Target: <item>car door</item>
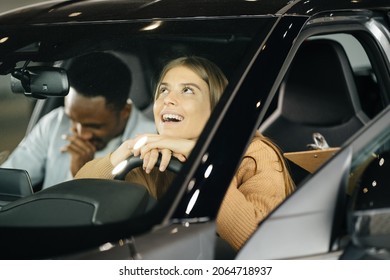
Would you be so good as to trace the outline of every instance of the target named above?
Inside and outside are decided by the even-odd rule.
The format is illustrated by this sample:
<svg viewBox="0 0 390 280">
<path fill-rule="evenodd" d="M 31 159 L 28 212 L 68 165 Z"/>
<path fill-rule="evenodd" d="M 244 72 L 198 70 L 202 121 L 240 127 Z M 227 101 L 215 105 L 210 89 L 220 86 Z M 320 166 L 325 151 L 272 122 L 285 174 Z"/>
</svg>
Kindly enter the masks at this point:
<svg viewBox="0 0 390 280">
<path fill-rule="evenodd" d="M 375 98 L 368 101 L 363 101 L 368 118 L 361 128 L 355 132 L 340 146 L 340 150 L 314 173 L 309 175 L 292 195 L 264 221 L 260 224 L 258 229 L 245 246 L 238 254 L 237 259 L 297 259 L 301 258 L 314 259 L 339 259 L 350 237 L 346 226 L 347 205 L 349 201 L 348 184 L 361 155 L 368 155 L 365 147 L 378 144 L 378 139 L 388 138 L 389 124 L 389 45 L 389 27 L 386 23 L 386 11 L 358 20 L 359 13 L 350 13 L 337 24 L 337 13 L 333 13 L 335 21 L 331 24 L 326 24 L 307 26 L 303 29 L 294 48 L 299 48 L 302 42 L 312 36 L 346 34 L 353 36 L 361 45 L 370 63 L 371 77 L 374 77 L 375 85 L 359 94 L 359 98 L 371 98 L 374 90 Z M 354 73 L 356 81 L 361 77 L 362 73 L 357 69 Z M 321 21 L 321 15 L 310 22 Z"/>
</svg>

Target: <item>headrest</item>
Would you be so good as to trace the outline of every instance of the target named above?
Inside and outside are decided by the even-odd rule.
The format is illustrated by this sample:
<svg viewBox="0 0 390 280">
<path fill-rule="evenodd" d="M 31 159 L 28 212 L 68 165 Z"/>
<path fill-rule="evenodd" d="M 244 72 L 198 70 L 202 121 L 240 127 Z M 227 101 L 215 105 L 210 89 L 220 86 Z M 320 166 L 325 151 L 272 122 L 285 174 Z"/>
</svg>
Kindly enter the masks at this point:
<svg viewBox="0 0 390 280">
<path fill-rule="evenodd" d="M 287 74 L 285 81 L 281 84 L 281 99 L 279 100 L 283 116 L 293 122 L 309 125 L 313 124 L 320 125 L 335 125 L 344 123 L 351 119 L 360 109 L 357 92 L 352 70 L 343 47 L 338 42 L 330 40 L 319 39 L 304 42 L 298 51 Z"/>
</svg>

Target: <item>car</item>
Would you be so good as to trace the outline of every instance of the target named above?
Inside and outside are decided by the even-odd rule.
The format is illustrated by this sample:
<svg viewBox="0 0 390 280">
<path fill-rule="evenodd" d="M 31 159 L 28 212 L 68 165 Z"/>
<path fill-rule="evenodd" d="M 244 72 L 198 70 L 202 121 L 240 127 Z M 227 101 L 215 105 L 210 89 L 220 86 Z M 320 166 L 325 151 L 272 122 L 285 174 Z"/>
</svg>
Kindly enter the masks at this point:
<svg viewBox="0 0 390 280">
<path fill-rule="evenodd" d="M 127 63 L 133 75 L 133 83 L 130 95 L 136 105 L 146 114 L 150 114 L 154 83 L 163 65 L 172 58 L 184 55 L 204 56 L 219 65 L 228 78 L 229 84 L 187 161 L 176 168 L 177 176 L 165 196 L 160 201 L 151 201 L 145 188 L 120 180 L 79 179 L 61 183 L 43 190 L 29 184 L 28 174 L 23 170 L 1 169 L 0 259 L 200 259 L 209 260 L 226 259 L 237 260 L 260 259 L 389 259 L 390 233 L 387 226 L 390 214 L 389 184 L 390 114 L 390 2 L 383 0 L 358 1 L 334 0 L 287 1 L 275 0 L 254 1 L 230 0 L 186 1 L 164 0 L 157 1 L 87 0 L 83 1 L 50 1 L 28 6 L 0 15 L 0 73 L 17 94 L 22 94 L 34 107 L 30 117 L 30 107 L 22 109 L 29 117 L 26 135 L 44 114 L 61 105 L 66 94 L 66 65 L 73 57 L 92 51 L 110 51 Z M 237 253 L 216 234 L 215 218 L 230 182 L 252 137 L 258 131 L 271 139 L 284 151 L 297 189 L 264 219 L 250 238 Z M 7 133 L 2 127 L 2 143 L 6 141 Z"/>
</svg>

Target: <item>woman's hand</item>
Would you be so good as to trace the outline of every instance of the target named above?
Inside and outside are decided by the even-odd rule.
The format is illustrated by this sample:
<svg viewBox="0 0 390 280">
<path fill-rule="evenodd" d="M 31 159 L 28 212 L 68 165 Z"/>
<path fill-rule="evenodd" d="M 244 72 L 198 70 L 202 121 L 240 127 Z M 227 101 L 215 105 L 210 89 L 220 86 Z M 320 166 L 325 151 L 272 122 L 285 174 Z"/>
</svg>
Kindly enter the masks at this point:
<svg viewBox="0 0 390 280">
<path fill-rule="evenodd" d="M 156 164 L 160 154 L 161 154 L 161 161 L 159 171 L 165 171 L 172 157 L 172 156 L 183 162 L 186 160 L 195 145 L 195 140 L 173 138 L 156 134 L 143 134 L 131 139 L 127 140 L 121 144 L 121 146 L 111 154 L 110 159 L 113 166 L 115 166 L 132 155 L 139 156 L 143 161 L 143 168 L 148 174 Z"/>
<path fill-rule="evenodd" d="M 135 139 L 129 139 L 125 141 L 110 155 L 110 159 L 111 163 L 113 166 L 117 166 L 120 163 L 128 158 L 132 155 L 133 155 L 133 147 L 137 140 L 137 138 L 133 138 Z"/>
<path fill-rule="evenodd" d="M 143 160 L 143 169 L 144 169 L 146 173 L 151 173 L 149 172 L 153 169 L 157 162 L 160 154 L 162 155 L 161 157 L 161 161 L 159 166 L 159 170 L 162 172 L 165 171 L 173 155 L 172 151 L 168 149 L 151 149 L 142 156 Z M 180 161 L 185 161 L 185 160 L 184 156 L 180 155 L 176 155 L 177 158 L 181 158 L 182 160 Z"/>
<path fill-rule="evenodd" d="M 145 157 L 146 153 L 154 149 L 162 150 L 165 149 L 172 151 L 173 156 L 177 157 L 180 161 L 184 161 L 188 157 L 192 150 L 195 145 L 195 140 L 182 139 L 169 137 L 156 134 L 145 134 L 136 137 L 136 139 L 140 139 L 138 143 L 142 142 L 141 144 L 133 146 L 133 150 L 134 156 L 140 156 L 141 159 Z"/>
<path fill-rule="evenodd" d="M 144 162 L 143 167 L 148 174 L 151 171 L 155 165 L 159 157 L 159 154 L 161 154 L 161 161 L 159 170 L 164 172 L 173 156 L 183 163 L 187 158 L 195 145 L 195 140 L 182 139 L 163 136 L 156 134 L 142 134 L 144 135 L 137 136 L 135 140 L 132 148 L 132 152 L 134 156 L 139 156 Z"/>
</svg>

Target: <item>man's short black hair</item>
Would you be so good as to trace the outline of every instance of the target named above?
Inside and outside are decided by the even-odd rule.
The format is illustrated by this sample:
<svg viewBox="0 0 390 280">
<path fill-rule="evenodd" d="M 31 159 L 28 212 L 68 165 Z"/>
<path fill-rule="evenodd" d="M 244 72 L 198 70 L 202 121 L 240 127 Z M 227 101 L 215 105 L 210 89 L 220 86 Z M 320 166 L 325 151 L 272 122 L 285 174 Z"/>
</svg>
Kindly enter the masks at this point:
<svg viewBox="0 0 390 280">
<path fill-rule="evenodd" d="M 101 52 L 94 52 L 74 58 L 67 71 L 70 86 L 74 88 L 78 93 L 86 97 L 94 97 L 101 96 L 106 99 L 106 104 L 112 106 L 119 111 L 124 107 L 129 96 L 131 81 L 131 74 L 129 68 L 117 57 L 111 53 Z"/>
</svg>

